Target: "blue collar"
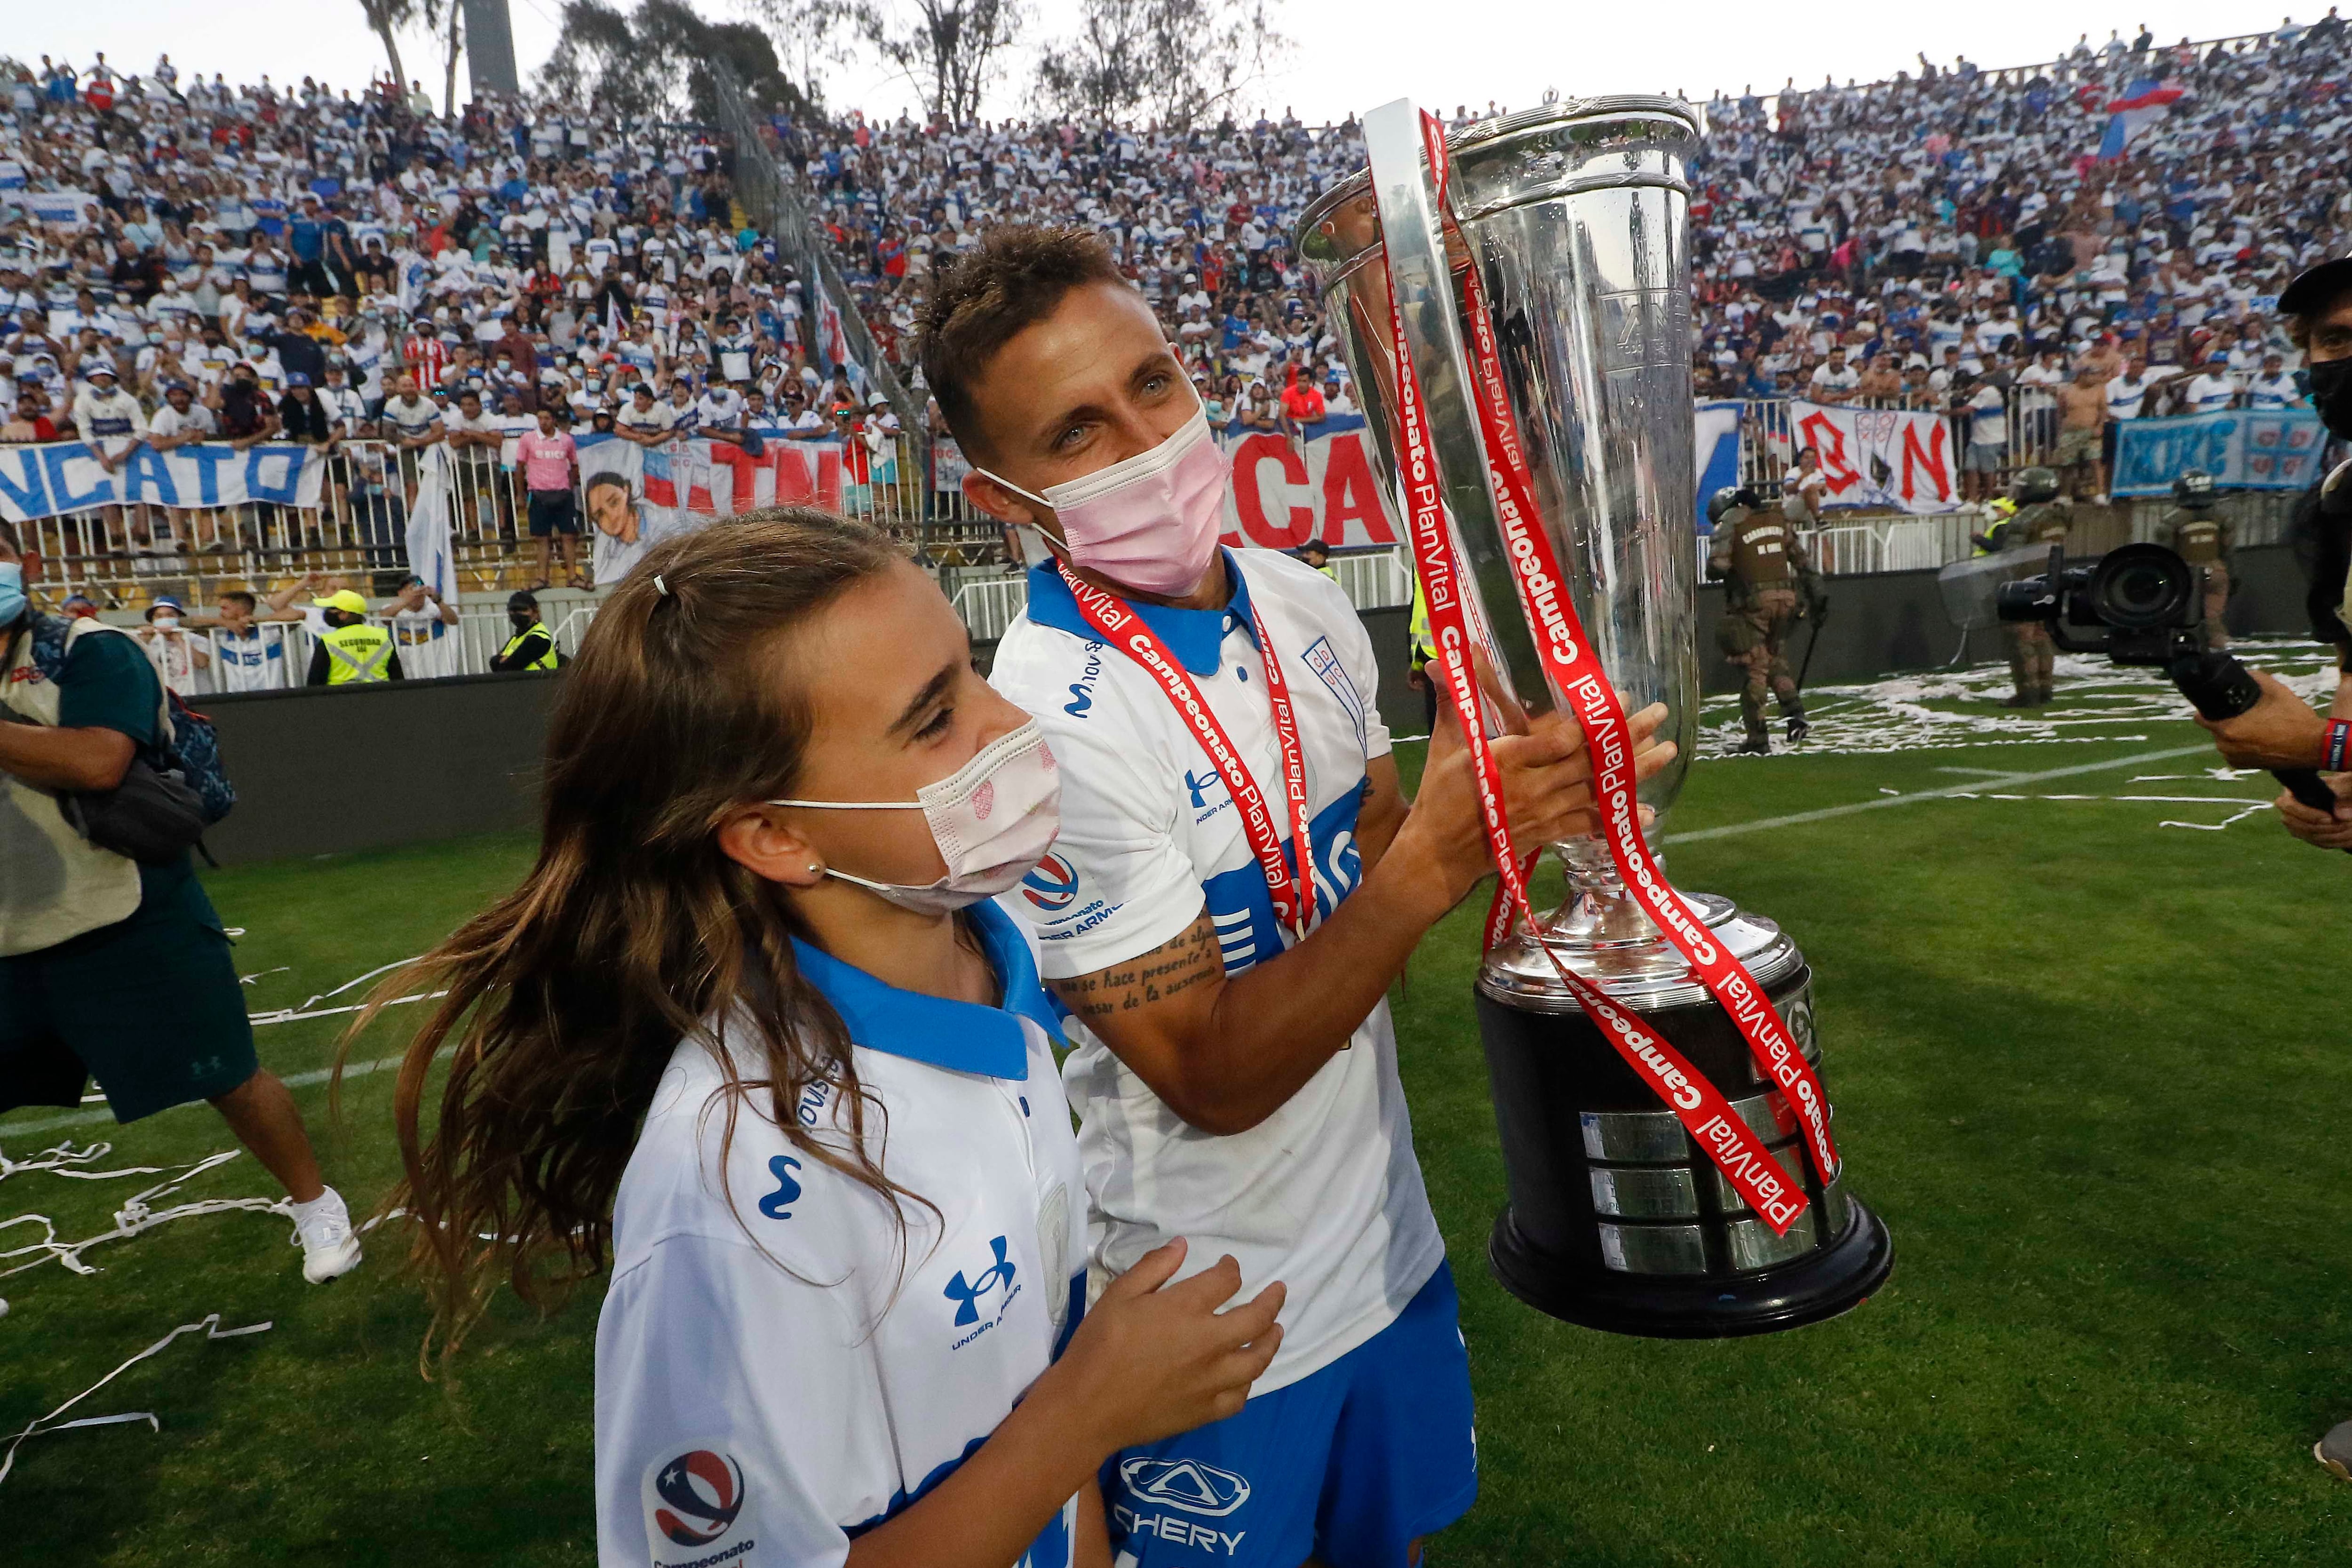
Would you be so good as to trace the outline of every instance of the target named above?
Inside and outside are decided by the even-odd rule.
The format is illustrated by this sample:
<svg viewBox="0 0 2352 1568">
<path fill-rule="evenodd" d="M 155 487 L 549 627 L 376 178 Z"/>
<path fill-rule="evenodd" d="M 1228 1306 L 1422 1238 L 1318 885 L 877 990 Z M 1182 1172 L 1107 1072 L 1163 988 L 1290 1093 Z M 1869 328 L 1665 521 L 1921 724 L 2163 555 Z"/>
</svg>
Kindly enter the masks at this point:
<svg viewBox="0 0 2352 1568">
<path fill-rule="evenodd" d="M 991 900 L 971 906 L 973 924 L 1002 987 L 1003 1005 L 994 1008 L 900 990 L 795 938 L 792 945 L 802 973 L 839 1013 L 856 1045 L 940 1068 L 1021 1082 L 1028 1077 L 1027 1043 L 1018 1017 L 1034 1020 L 1052 1038 L 1058 1034 L 1059 1024 L 1040 983 L 1032 955 L 1011 919 Z"/>
<path fill-rule="evenodd" d="M 1187 671 L 1195 675 L 1215 675 L 1221 668 L 1221 650 L 1225 633 L 1235 625 L 1255 642 L 1255 622 L 1246 578 L 1229 547 L 1220 551 L 1225 563 L 1230 596 L 1226 607 L 1212 610 L 1183 609 L 1128 602 L 1129 605 L 1177 657 Z M 1098 633 L 1087 623 L 1055 565 L 1050 563 L 1029 569 L 1027 613 L 1034 623 L 1059 629 L 1087 640 L 1098 640 Z"/>
</svg>

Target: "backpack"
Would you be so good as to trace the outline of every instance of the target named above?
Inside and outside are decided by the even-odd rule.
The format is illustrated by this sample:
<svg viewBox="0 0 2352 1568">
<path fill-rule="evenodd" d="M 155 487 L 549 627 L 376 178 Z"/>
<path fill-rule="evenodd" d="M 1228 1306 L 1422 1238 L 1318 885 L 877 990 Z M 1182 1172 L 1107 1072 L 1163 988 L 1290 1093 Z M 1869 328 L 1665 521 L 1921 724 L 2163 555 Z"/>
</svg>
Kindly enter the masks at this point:
<svg viewBox="0 0 2352 1568">
<path fill-rule="evenodd" d="M 236 793 L 222 762 L 216 728 L 208 718 L 188 708 L 177 694 L 163 687 L 158 714 L 162 741 L 141 759 L 164 776 L 175 775 L 196 797 L 204 826 L 210 826 L 225 818 L 236 803 Z M 88 617 L 67 618 L 36 616 L 32 642 L 33 662 L 47 679 L 57 679 L 78 639 L 90 630 L 128 637 L 124 630 Z"/>
</svg>

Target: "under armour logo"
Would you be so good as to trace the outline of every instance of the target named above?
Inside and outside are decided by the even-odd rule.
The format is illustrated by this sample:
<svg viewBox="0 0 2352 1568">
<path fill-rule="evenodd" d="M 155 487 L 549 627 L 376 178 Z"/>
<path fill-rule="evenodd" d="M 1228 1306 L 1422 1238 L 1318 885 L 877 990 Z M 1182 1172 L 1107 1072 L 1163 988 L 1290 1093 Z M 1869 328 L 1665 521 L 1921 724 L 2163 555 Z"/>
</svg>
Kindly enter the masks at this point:
<svg viewBox="0 0 2352 1568">
<path fill-rule="evenodd" d="M 1219 782 L 1220 776 L 1213 769 L 1197 776 L 1188 769 L 1185 777 L 1186 785 L 1190 792 L 1192 806 L 1195 809 L 1204 809 L 1207 804 L 1203 795 L 1206 790 Z"/>
<path fill-rule="evenodd" d="M 1008 1237 L 999 1236 L 991 1241 L 994 1262 L 969 1284 L 963 1272 L 958 1271 L 944 1289 L 943 1295 L 960 1304 L 953 1322 L 958 1328 L 977 1321 L 980 1314 L 978 1300 L 1001 1285 L 1009 1288 L 1015 1275 L 1015 1267 L 1006 1258 Z"/>
</svg>

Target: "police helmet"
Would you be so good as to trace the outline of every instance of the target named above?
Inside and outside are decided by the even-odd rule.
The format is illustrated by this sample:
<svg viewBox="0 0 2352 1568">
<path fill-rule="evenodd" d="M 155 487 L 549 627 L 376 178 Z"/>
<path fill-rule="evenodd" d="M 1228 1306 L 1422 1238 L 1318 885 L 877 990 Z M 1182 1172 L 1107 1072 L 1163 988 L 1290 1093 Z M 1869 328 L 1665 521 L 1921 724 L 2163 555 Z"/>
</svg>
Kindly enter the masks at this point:
<svg viewBox="0 0 2352 1568">
<path fill-rule="evenodd" d="M 2023 505 L 2054 500 L 2060 493 L 2060 480 L 2056 472 L 2049 468 L 2037 466 L 2023 469 L 2017 474 L 2013 485 L 2016 499 Z"/>
<path fill-rule="evenodd" d="M 2177 501 L 2185 506 L 2196 507 L 2210 506 L 2215 498 L 2215 485 L 2212 477 L 2203 470 L 2190 469 L 2180 475 L 2174 482 L 2173 490 Z"/>
<path fill-rule="evenodd" d="M 1709 499 L 1706 512 L 1710 527 L 1719 524 L 1725 515 L 1736 506 L 1755 509 L 1760 505 L 1759 499 L 1752 488 L 1745 486 L 1726 486 L 1717 489 Z"/>
</svg>

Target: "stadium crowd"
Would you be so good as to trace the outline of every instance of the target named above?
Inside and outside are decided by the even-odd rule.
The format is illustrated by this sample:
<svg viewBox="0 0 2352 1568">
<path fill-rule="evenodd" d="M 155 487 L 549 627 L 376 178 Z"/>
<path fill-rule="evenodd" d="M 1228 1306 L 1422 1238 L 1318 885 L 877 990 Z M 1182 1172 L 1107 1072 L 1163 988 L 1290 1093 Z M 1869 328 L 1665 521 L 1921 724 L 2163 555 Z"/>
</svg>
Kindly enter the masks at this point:
<svg viewBox="0 0 2352 1568">
<path fill-rule="evenodd" d="M 815 299 L 730 196 L 737 150 L 718 129 L 624 122 L 561 102 L 474 104 L 454 118 L 387 81 L 361 91 L 182 76 L 167 57 L 136 76 L 92 64 L 0 62 L 0 349 L 15 384 L 0 443 L 81 437 L 116 460 L 134 442 L 380 439 L 404 455 L 434 443 L 499 456 L 504 528 L 520 508 L 514 451 L 541 410 L 643 441 L 751 431 L 844 441 L 851 492 L 896 471 L 901 432 L 862 367 L 811 353 Z M 2010 447 L 2022 408 L 2042 448 L 2057 447 L 2057 407 L 2074 385 L 2068 428 L 2147 415 L 2304 402 L 2274 297 L 2294 268 L 2352 245 L 2352 194 L 2324 174 L 2352 130 L 2342 20 L 2204 48 L 2116 38 L 2046 68 L 1987 73 L 1964 62 L 1879 84 L 1716 100 L 1694 207 L 1695 363 L 1702 395 L 1884 402 L 1945 410 L 1966 426 L 1973 499 L 2029 453 Z M 1182 345 L 1214 419 L 1231 432 L 1291 429 L 1350 409 L 1345 363 L 1288 241 L 1304 205 L 1363 161 L 1355 124 L 1310 130 L 1291 115 L 1183 131 L 1127 125 L 876 122 L 854 112 L 838 121 L 776 117 L 764 135 L 823 229 L 882 355 L 919 391 L 909 331 L 934 271 L 996 220 L 1067 218 L 1098 226 Z M 233 547 L 237 516 L 173 518 L 107 515 L 95 553 Z M 402 457 L 406 485 L 383 476 L 388 517 L 414 496 L 414 460 Z M 2078 438 L 2084 494 L 2105 487 Z"/>
</svg>

